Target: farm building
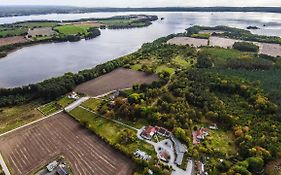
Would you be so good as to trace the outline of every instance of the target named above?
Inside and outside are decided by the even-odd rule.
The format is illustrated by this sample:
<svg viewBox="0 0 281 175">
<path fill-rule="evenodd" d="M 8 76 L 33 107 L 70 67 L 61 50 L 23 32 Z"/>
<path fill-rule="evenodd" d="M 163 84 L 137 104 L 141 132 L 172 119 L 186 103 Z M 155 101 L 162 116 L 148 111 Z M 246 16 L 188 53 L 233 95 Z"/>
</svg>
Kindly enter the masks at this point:
<svg viewBox="0 0 281 175">
<path fill-rule="evenodd" d="M 79 99 L 79 97 L 77 93 L 75 92 L 71 92 L 68 96 L 69 99 L 76 99 L 74 100 Z"/>
</svg>

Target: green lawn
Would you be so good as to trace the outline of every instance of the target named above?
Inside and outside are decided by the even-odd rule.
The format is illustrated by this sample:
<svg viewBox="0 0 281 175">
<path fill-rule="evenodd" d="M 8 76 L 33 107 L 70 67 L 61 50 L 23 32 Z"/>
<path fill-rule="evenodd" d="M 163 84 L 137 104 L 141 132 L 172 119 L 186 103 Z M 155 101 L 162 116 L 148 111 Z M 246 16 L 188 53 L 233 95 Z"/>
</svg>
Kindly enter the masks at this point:
<svg viewBox="0 0 281 175">
<path fill-rule="evenodd" d="M 184 68 L 188 68 L 192 66 L 192 64 L 181 57 L 179 56 L 175 57 L 172 61 L 173 63 L 179 66 Z"/>
<path fill-rule="evenodd" d="M 113 144 L 119 144 L 122 146 L 131 154 L 137 149 L 143 150 L 152 155 L 155 156 L 155 152 L 153 146 L 150 145 L 144 142 L 145 141 L 138 140 L 130 144 L 128 144 L 124 145 L 118 142 L 118 136 L 121 131 L 129 128 L 126 128 L 109 120 L 103 118 L 91 113 L 86 110 L 79 107 L 78 107 L 73 110 L 69 114 L 81 123 L 87 123 L 89 129 L 91 130 L 101 137 Z"/>
<path fill-rule="evenodd" d="M 75 101 L 76 100 L 68 98 L 68 96 L 65 96 L 63 97 L 57 101 L 57 105 L 58 104 L 62 107 L 64 108 L 65 107 L 69 105 Z"/>
<path fill-rule="evenodd" d="M 102 19 L 97 21 L 107 25 L 118 25 L 123 24 L 121 25 L 125 24 L 129 24 L 133 22 L 133 20 L 129 19 Z"/>
<path fill-rule="evenodd" d="M 227 132 L 219 129 L 220 130 L 209 130 L 209 135 L 207 139 L 207 147 L 208 147 L 223 153 L 229 156 L 230 155 L 234 155 L 236 152 L 235 144 L 234 141 L 235 139 L 231 132 Z"/>
<path fill-rule="evenodd" d="M 81 34 L 86 34 L 88 33 L 88 29 L 91 27 L 88 25 L 65 25 L 61 26 L 58 26 L 53 29 L 55 30 L 62 34 L 67 35 L 76 35 L 80 33 Z"/>
<path fill-rule="evenodd" d="M 202 51 L 204 51 L 208 53 L 214 61 L 215 65 L 215 66 L 219 66 L 224 65 L 227 61 L 231 59 L 245 58 L 251 58 L 253 57 L 253 53 L 241 52 L 237 50 L 232 49 L 216 48 L 203 48 Z"/>
<path fill-rule="evenodd" d="M 39 107 L 39 110 L 46 116 L 47 116 L 56 112 L 60 110 L 61 109 L 60 107 L 56 102 L 56 101 L 52 102 L 51 102 L 43 106 Z"/>
<path fill-rule="evenodd" d="M 131 68 L 132 70 L 136 70 L 137 71 L 141 69 L 142 68 L 142 64 L 134 64 L 136 65 L 132 65 Z"/>
<path fill-rule="evenodd" d="M 156 72 L 157 73 L 164 72 L 165 71 L 169 73 L 169 74 L 173 74 L 175 70 L 174 68 L 171 68 L 166 65 L 161 65 L 157 67 Z"/>
<path fill-rule="evenodd" d="M 43 117 L 43 116 L 40 112 L 35 109 L 39 106 L 40 106 L 39 102 L 34 101 L 27 104 L 19 105 L 12 107 L 10 107 L 0 108 L 0 133 L 3 133 L 16 128 L 23 125 Z"/>
<path fill-rule="evenodd" d="M 92 110 L 92 111 L 96 111 L 100 105 L 101 103 L 101 101 L 97 99 L 93 98 L 90 99 L 82 103 L 82 106 Z"/>
</svg>

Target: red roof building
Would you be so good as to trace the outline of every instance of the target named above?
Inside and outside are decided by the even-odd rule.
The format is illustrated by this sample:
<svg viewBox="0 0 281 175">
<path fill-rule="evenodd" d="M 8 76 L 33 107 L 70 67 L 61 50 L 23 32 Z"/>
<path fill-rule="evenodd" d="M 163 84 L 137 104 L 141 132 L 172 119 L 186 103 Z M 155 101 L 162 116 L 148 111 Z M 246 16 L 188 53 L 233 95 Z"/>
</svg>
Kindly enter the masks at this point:
<svg viewBox="0 0 281 175">
<path fill-rule="evenodd" d="M 156 131 L 155 127 L 150 126 L 146 126 L 143 130 L 141 134 L 142 137 L 148 140 L 151 140 L 154 135 L 156 132 Z"/>
</svg>

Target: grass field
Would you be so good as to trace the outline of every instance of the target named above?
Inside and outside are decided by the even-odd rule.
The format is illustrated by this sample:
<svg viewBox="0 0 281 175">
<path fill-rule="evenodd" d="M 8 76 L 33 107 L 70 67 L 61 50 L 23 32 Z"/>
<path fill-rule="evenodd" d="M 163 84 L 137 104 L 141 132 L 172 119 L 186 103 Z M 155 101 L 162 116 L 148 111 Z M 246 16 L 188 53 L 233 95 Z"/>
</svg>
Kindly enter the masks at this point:
<svg viewBox="0 0 281 175">
<path fill-rule="evenodd" d="M 192 66 L 192 64 L 188 61 L 187 61 L 180 56 L 177 56 L 171 61 L 178 66 L 179 66 L 183 68 L 188 68 Z"/>
<path fill-rule="evenodd" d="M 91 130 L 101 137 L 113 144 L 118 144 L 116 143 L 123 144 L 119 143 L 119 141 L 118 136 L 121 131 L 125 129 L 129 129 L 122 126 L 112 122 L 111 121 L 98 116 L 91 113 L 79 107 L 71 111 L 70 114 L 77 120 L 81 123 L 87 123 L 88 126 L 90 130 Z M 154 150 L 153 146 L 150 145 L 140 140 L 138 140 L 130 144 L 123 145 L 124 147 L 125 145 L 127 150 L 131 155 L 137 149 L 143 150 L 152 155 L 156 154 Z"/>
<path fill-rule="evenodd" d="M 235 140 L 233 135 L 231 134 L 233 133 L 222 131 L 224 130 L 209 130 L 209 134 L 207 144 L 208 142 L 207 147 L 213 148 L 213 149 L 223 153 L 228 156 L 230 155 L 234 155 L 237 152 L 235 146 L 234 140 Z"/>
<path fill-rule="evenodd" d="M 157 73 L 164 72 L 165 71 L 169 73 L 169 74 L 173 74 L 175 70 L 173 69 L 175 68 L 171 68 L 166 65 L 161 65 L 157 67 L 156 72 Z"/>
<path fill-rule="evenodd" d="M 133 22 L 134 21 L 130 19 L 124 20 L 126 19 L 100 19 L 102 20 L 97 20 L 97 21 L 107 25 L 116 25 L 125 24 L 129 24 Z"/>
<path fill-rule="evenodd" d="M 16 36 L 22 35 L 28 31 L 28 29 L 24 27 L 8 28 L 4 27 L 0 27 L 0 37 Z"/>
<path fill-rule="evenodd" d="M 93 111 L 97 111 L 98 107 L 99 107 L 101 102 L 100 101 L 100 100 L 93 98 L 90 99 L 82 103 L 82 106 L 92 110 Z"/>
<path fill-rule="evenodd" d="M 43 115 L 47 116 L 56 112 L 60 110 L 61 109 L 59 105 L 58 105 L 56 101 L 52 101 L 54 102 L 51 102 L 43 106 L 39 107 L 40 112 L 44 113 L 43 114 Z"/>
<path fill-rule="evenodd" d="M 217 67 L 227 64 L 225 63 L 231 59 L 246 59 L 253 58 L 255 54 L 246 52 L 241 52 L 237 50 L 232 49 L 216 48 L 205 48 L 201 51 L 207 52 L 214 61 L 215 66 Z"/>
<path fill-rule="evenodd" d="M 11 107 L 11 108 L 8 107 L 4 108 L 0 108 L 0 133 L 4 133 L 5 132 L 16 128 L 23 125 L 40 118 L 44 116 L 38 111 L 35 108 L 39 106 L 40 104 L 36 102 L 32 102 L 27 104 Z"/>
<path fill-rule="evenodd" d="M 57 105 L 58 104 L 63 108 L 69 105 L 75 101 L 74 99 L 71 99 L 66 96 L 63 97 L 57 101 Z"/>
<path fill-rule="evenodd" d="M 88 33 L 88 29 L 91 27 L 88 25 L 65 25 L 61 26 L 58 26 L 53 29 L 55 30 L 62 34 L 67 35 L 75 35 L 80 33 L 81 34 L 86 34 Z"/>
<path fill-rule="evenodd" d="M 132 65 L 130 68 L 133 70 L 137 71 L 141 69 L 142 68 L 142 64 L 134 64 L 136 65 Z"/>
</svg>

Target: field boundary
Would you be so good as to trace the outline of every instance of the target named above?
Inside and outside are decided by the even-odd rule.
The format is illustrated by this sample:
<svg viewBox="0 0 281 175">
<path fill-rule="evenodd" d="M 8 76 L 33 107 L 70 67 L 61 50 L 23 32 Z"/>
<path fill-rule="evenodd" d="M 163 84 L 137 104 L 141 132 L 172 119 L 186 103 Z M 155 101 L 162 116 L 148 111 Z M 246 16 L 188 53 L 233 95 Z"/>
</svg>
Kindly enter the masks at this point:
<svg viewBox="0 0 281 175">
<path fill-rule="evenodd" d="M 57 112 L 52 114 L 39 119 L 31 122 L 25 125 L 23 125 L 19 127 L 14 129 L 1 134 L 0 133 L 0 137 L 2 137 L 8 134 L 18 130 L 26 127 L 37 123 L 44 120 L 49 118 L 59 113 L 63 112 L 63 110 L 59 110 L 61 111 L 57 111 Z"/>
<path fill-rule="evenodd" d="M 1 152 L 0 155 L 0 162 L 2 169 L 3 170 L 5 175 L 11 175 L 11 174 L 3 158 Z"/>
</svg>

